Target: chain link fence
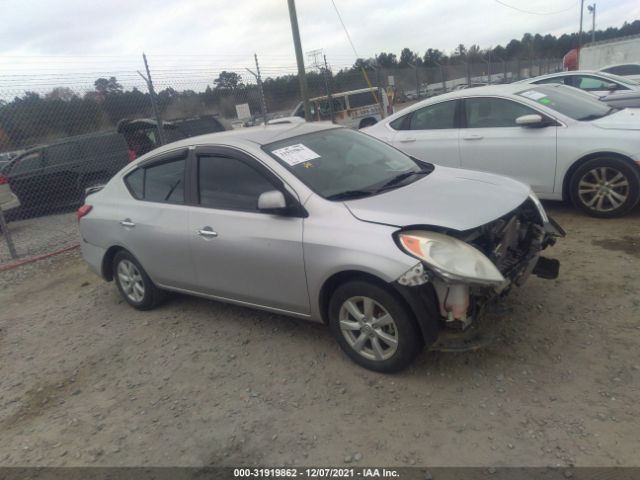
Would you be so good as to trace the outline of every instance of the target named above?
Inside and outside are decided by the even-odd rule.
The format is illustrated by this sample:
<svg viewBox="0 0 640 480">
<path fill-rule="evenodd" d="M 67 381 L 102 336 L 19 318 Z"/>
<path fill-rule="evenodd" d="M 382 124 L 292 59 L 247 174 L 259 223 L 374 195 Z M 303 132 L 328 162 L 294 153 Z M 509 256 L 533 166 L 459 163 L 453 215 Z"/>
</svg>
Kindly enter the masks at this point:
<svg viewBox="0 0 640 480">
<path fill-rule="evenodd" d="M 71 248 L 79 242 L 74 212 L 83 201 L 86 189 L 105 182 L 129 162 L 165 143 L 197 135 L 256 125 L 273 118 L 291 115 L 300 101 L 298 78 L 292 65 L 264 66 L 261 72 L 257 57 L 251 67 L 215 72 L 205 68 L 190 68 L 187 74 L 176 68 L 150 68 L 142 73 L 134 69 L 76 74 L 42 73 L 8 76 L 0 75 L 0 269 Z M 366 66 L 366 77 L 359 68 L 308 68 L 307 79 L 310 97 L 321 97 L 372 86 L 380 88 L 380 95 L 387 95 L 392 110 L 397 110 L 412 102 L 459 88 L 481 84 L 505 83 L 562 69 L 560 59 L 476 63 L 430 67 L 385 69 Z"/>
</svg>

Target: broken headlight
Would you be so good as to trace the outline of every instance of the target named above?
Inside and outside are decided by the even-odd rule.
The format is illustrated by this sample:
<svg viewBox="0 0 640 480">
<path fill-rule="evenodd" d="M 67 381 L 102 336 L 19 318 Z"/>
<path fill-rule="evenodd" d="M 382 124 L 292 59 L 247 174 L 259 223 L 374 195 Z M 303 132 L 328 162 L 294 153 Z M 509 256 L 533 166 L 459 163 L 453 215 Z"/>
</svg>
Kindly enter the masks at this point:
<svg viewBox="0 0 640 480">
<path fill-rule="evenodd" d="M 399 243 L 405 252 L 423 261 L 432 271 L 445 280 L 457 282 L 466 282 L 486 284 L 500 284 L 505 281 L 504 277 L 493 263 L 481 252 L 472 246 L 464 242 L 443 234 L 425 231 L 406 231 L 398 234 Z"/>
</svg>

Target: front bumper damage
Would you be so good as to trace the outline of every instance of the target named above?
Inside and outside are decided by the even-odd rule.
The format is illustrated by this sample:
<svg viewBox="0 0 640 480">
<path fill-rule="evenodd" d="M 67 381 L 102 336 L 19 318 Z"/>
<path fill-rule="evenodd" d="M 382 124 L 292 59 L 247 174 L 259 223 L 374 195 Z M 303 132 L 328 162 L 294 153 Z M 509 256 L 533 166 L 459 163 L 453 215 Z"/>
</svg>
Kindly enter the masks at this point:
<svg viewBox="0 0 640 480">
<path fill-rule="evenodd" d="M 416 314 L 425 340 L 430 349 L 444 351 L 465 351 L 480 348 L 492 341 L 496 315 L 487 312 L 515 286 L 521 287 L 532 274 L 545 279 L 556 279 L 559 273 L 559 261 L 540 256 L 540 252 L 555 243 L 557 237 L 563 237 L 565 233 L 557 223 L 542 213 L 533 201 L 529 199 L 513 211 L 497 220 L 470 231 L 449 233 L 481 250 L 498 268 L 506 280 L 500 284 L 491 286 L 479 284 L 448 281 L 430 271 L 428 265 L 419 263 L 399 278 L 396 283 L 396 288 L 409 304 Z"/>
</svg>

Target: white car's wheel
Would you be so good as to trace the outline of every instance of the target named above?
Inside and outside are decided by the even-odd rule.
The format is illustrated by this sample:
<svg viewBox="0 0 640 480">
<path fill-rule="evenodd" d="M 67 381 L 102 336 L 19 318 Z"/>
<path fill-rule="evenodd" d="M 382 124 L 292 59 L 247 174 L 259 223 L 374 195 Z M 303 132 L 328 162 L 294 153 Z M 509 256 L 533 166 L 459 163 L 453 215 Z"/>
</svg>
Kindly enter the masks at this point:
<svg viewBox="0 0 640 480">
<path fill-rule="evenodd" d="M 628 211 L 637 204 L 640 196 L 640 176 L 637 169 L 623 159 L 603 157 L 590 160 L 579 167 L 572 176 L 570 182 L 570 191 L 571 199 L 575 206 L 595 217 L 608 218 L 620 216 Z"/>
</svg>

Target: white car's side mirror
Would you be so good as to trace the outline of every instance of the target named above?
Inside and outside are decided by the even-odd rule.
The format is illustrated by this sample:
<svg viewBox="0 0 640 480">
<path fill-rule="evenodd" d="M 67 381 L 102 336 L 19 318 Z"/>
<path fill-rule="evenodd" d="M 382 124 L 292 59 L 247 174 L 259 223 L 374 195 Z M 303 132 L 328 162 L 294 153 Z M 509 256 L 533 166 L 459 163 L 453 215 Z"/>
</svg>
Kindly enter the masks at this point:
<svg viewBox="0 0 640 480">
<path fill-rule="evenodd" d="M 525 115 L 516 118 L 515 123 L 521 126 L 538 126 L 542 125 L 543 121 L 543 117 L 538 114 L 531 114 Z"/>
<path fill-rule="evenodd" d="M 283 193 L 277 190 L 273 190 L 264 192 L 259 196 L 258 201 L 258 210 L 270 213 L 275 213 L 283 210 L 287 208 L 286 200 Z"/>
</svg>

